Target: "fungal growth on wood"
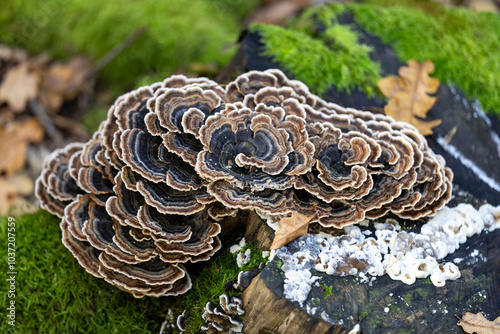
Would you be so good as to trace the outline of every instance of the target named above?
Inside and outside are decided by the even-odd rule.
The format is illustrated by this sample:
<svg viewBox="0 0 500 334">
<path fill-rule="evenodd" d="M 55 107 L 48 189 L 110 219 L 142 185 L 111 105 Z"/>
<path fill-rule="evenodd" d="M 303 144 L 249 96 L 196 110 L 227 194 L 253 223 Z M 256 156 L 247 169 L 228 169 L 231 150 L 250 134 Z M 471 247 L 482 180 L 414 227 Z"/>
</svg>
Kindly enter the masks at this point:
<svg viewBox="0 0 500 334">
<path fill-rule="evenodd" d="M 245 313 L 243 306 L 243 300 L 235 296 L 231 297 L 226 294 L 222 294 L 219 298 L 220 302 L 220 306 L 216 306 L 210 302 L 207 303 L 202 317 L 205 322 L 205 324 L 200 328 L 207 333 L 227 333 L 229 334 L 242 332 L 243 323 L 237 318 Z"/>
<path fill-rule="evenodd" d="M 489 204 L 484 204 L 477 210 L 470 204 L 462 203 L 453 208 L 445 207 L 420 228 L 419 232 L 404 232 L 396 219 L 388 218 L 373 221 L 371 229 L 362 228 L 362 224 L 344 227 L 345 234 L 337 236 L 321 232 L 302 236 L 277 251 L 276 255 L 283 262 L 281 269 L 286 277 L 283 288 L 285 298 L 302 304 L 307 300 L 313 284 L 320 277 L 312 275 L 321 273 L 337 276 L 358 276 L 358 282 L 371 284 L 377 277 L 386 274 L 392 279 L 410 285 L 420 278 L 430 277 L 430 281 L 437 287 L 443 287 L 447 281 L 459 279 L 462 273 L 456 264 L 460 265 L 463 258 L 455 258 L 452 262 L 438 263 L 454 252 L 471 237 L 486 231 L 490 232 L 500 228 L 500 206 L 495 207 Z"/>
<path fill-rule="evenodd" d="M 62 218 L 63 242 L 88 272 L 140 297 L 175 295 L 188 291 L 191 282 L 183 264 L 207 260 L 220 248 L 220 221 L 244 209 L 255 210 L 264 215 L 278 217 L 301 214 L 326 227 L 339 228 L 391 212 L 401 217 L 415 219 L 435 214 L 451 197 L 452 171 L 445 167 L 443 158 L 433 153 L 424 139 L 413 126 L 396 121 L 389 117 L 342 107 L 325 101 L 310 93 L 307 87 L 299 81 L 288 79 L 279 69 L 261 72 L 254 71 L 241 75 L 225 87 L 205 78 L 190 79 L 180 75 L 170 77 L 163 82 L 140 88 L 118 98 L 109 111 L 107 119 L 88 143 L 70 145 L 53 153 L 45 163 L 45 168 L 37 182 L 36 193 L 43 208 Z"/>
</svg>

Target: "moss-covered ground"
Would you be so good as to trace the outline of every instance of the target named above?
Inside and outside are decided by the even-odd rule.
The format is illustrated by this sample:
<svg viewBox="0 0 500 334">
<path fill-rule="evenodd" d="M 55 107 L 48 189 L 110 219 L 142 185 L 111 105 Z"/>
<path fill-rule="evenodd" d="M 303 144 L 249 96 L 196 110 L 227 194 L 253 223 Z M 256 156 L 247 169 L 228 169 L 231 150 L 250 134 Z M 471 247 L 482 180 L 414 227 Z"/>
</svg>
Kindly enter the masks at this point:
<svg viewBox="0 0 500 334">
<path fill-rule="evenodd" d="M 241 269 L 247 270 L 263 261 L 262 253 L 252 245 L 245 246 L 253 249 L 251 261 L 240 269 L 236 265 L 236 255 L 230 253 L 228 249 L 219 252 L 193 279 L 193 287 L 187 294 L 176 297 L 148 298 L 136 299 L 130 294 L 120 290 L 102 280 L 86 273 L 69 251 L 62 245 L 58 218 L 40 210 L 36 213 L 15 217 L 15 235 L 16 241 L 15 269 L 17 273 L 15 283 L 15 299 L 7 298 L 9 288 L 9 284 L 3 279 L 0 288 L 2 316 L 0 323 L 0 333 L 158 333 L 170 307 L 175 317 L 185 309 L 190 310 L 191 317 L 187 323 L 189 333 L 197 333 L 203 322 L 201 318 L 205 304 L 209 301 L 218 303 L 219 297 L 224 291 L 224 284 L 229 280 L 234 280 Z M 3 278 L 6 273 L 12 271 L 7 266 L 8 217 L 0 217 L 0 236 L 3 258 L 0 266 Z M 11 300 L 15 300 L 16 306 L 15 327 L 10 326 L 4 312 Z"/>
<path fill-rule="evenodd" d="M 148 83 L 160 80 L 180 69 L 188 70 L 189 65 L 194 63 L 215 64 L 214 70 L 217 71 L 230 60 L 236 49 L 236 41 L 241 28 L 241 22 L 258 3 L 258 0 L 188 0 L 166 1 L 145 0 L 141 1 L 100 0 L 22 0 L 3 0 L 0 15 L 0 43 L 24 47 L 34 54 L 45 52 L 56 58 L 63 59 L 78 53 L 86 54 L 97 61 L 129 35 L 141 27 L 147 27 L 147 31 L 102 70 L 101 76 L 118 92 L 134 88 L 140 83 Z"/>
<path fill-rule="evenodd" d="M 297 19 L 290 22 L 286 29 L 264 25 L 254 25 L 252 29 L 260 31 L 265 45 L 265 53 L 281 63 L 286 70 L 297 78 L 306 82 L 315 93 L 323 93 L 331 84 L 340 90 L 348 90 L 353 87 L 357 87 L 368 93 L 376 91 L 376 83 L 381 75 L 379 65 L 369 59 L 370 47 L 357 42 L 356 29 L 352 26 L 339 23 L 339 15 L 344 12 L 353 16 L 357 25 L 369 32 L 381 38 L 383 42 L 393 47 L 400 61 L 405 62 L 410 59 L 421 61 L 429 59 L 435 64 L 435 76 L 442 82 L 455 84 L 463 90 L 472 98 L 478 99 L 486 111 L 500 115 L 500 59 L 497 54 L 500 49 L 500 16 L 493 13 L 479 13 L 460 8 L 445 7 L 431 1 L 386 0 L 384 1 L 368 1 L 370 4 L 328 5 L 310 9 Z"/>
</svg>

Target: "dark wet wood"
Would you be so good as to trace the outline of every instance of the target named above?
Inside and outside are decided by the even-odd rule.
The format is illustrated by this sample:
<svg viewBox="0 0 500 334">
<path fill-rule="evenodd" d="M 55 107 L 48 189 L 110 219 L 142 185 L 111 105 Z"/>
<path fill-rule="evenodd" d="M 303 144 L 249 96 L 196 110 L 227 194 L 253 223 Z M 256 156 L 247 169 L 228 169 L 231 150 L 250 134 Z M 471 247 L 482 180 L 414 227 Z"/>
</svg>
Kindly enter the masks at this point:
<svg viewBox="0 0 500 334">
<path fill-rule="evenodd" d="M 364 334 L 371 333 L 463 333 L 462 329 L 456 325 L 457 321 L 455 315 L 461 315 L 467 312 L 477 313 L 481 311 L 488 319 L 495 319 L 500 313 L 500 246 L 500 229 L 493 232 L 474 236 L 446 261 L 456 258 L 464 259 L 458 264 L 463 277 L 454 281 L 447 281 L 445 287 L 435 287 L 429 279 L 418 279 L 412 286 L 391 279 L 386 275 L 377 278 L 370 284 L 359 282 L 358 278 L 329 276 L 312 270 L 313 275 L 322 277 L 318 281 L 320 286 L 313 286 L 303 306 L 285 299 L 283 294 L 284 274 L 280 268 L 281 261 L 277 258 L 269 264 L 244 292 L 246 333 L 258 333 L 262 329 L 270 330 L 274 333 L 339 333 L 348 332 L 358 323 Z M 331 289 L 331 295 L 323 288 Z"/>
</svg>

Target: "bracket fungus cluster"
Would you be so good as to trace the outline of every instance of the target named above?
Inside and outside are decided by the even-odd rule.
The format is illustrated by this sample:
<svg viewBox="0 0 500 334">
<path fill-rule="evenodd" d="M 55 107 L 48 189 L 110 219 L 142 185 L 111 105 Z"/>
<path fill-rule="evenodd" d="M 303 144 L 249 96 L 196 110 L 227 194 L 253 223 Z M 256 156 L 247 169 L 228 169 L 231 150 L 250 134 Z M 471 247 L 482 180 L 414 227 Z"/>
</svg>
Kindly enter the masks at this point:
<svg viewBox="0 0 500 334">
<path fill-rule="evenodd" d="M 243 300 L 240 298 L 235 296 L 231 297 L 226 294 L 222 294 L 219 298 L 220 302 L 220 308 L 209 302 L 207 302 L 202 317 L 205 323 L 201 328 L 203 331 L 210 334 L 215 333 L 226 333 L 230 334 L 237 333 L 241 333 L 243 328 L 243 323 L 237 318 L 245 313 L 243 306 Z"/>
<path fill-rule="evenodd" d="M 280 70 L 252 71 L 240 76 L 224 87 L 206 78 L 188 78 L 178 75 L 120 96 L 109 111 L 108 117 L 88 143 L 73 144 L 56 151 L 46 160 L 43 172 L 37 182 L 36 192 L 43 208 L 62 218 L 63 242 L 88 272 L 140 297 L 174 295 L 187 291 L 191 285 L 184 263 L 208 260 L 220 247 L 218 221 L 243 209 L 252 209 L 268 215 L 287 215 L 295 212 L 314 217 L 311 221 L 327 227 L 339 228 L 391 212 L 405 218 L 415 219 L 436 213 L 451 197 L 452 171 L 444 166 L 444 159 L 429 148 L 425 140 L 413 126 L 396 121 L 389 117 L 342 107 L 325 101 L 312 94 L 302 82 L 288 79 Z"/>
</svg>

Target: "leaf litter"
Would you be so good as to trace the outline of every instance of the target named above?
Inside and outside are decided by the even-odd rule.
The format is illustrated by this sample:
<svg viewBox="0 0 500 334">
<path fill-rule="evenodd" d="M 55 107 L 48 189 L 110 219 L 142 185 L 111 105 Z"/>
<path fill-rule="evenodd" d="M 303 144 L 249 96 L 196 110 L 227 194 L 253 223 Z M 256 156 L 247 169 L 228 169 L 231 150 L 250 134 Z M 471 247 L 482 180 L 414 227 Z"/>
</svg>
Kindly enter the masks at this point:
<svg viewBox="0 0 500 334">
<path fill-rule="evenodd" d="M 31 58 L 25 50 L 0 44 L 0 153 L 3 157 L 0 161 L 0 214 L 7 214 L 12 205 L 26 204 L 22 201 L 32 196 L 34 177 L 41 171 L 31 171 L 27 166 L 41 165 L 42 161 L 30 162 L 29 147 L 48 146 L 50 151 L 56 147 L 62 145 L 62 140 L 77 141 L 88 138 L 88 134 L 75 118 L 79 117 L 85 109 L 85 103 L 80 100 L 90 100 L 90 95 L 93 89 L 95 68 L 91 61 L 83 56 L 76 56 L 66 61 L 53 61 L 48 55 L 42 54 Z M 70 127 L 64 126 L 69 123 Z"/>
</svg>

